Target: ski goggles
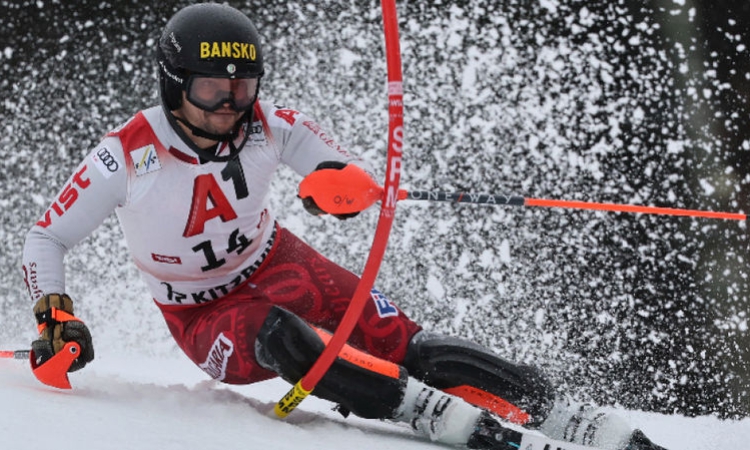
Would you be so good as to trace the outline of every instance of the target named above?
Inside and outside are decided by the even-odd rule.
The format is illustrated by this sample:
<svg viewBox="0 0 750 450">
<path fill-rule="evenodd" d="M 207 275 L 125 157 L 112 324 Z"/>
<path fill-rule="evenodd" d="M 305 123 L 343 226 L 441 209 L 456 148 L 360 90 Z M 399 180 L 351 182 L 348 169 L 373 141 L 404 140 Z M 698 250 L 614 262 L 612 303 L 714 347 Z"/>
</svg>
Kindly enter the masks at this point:
<svg viewBox="0 0 750 450">
<path fill-rule="evenodd" d="M 215 111 L 228 103 L 232 109 L 239 112 L 249 110 L 255 102 L 258 88 L 258 78 L 233 78 L 198 75 L 191 75 L 188 79 L 186 86 L 186 95 L 188 100 L 199 108 L 208 111 Z"/>
</svg>

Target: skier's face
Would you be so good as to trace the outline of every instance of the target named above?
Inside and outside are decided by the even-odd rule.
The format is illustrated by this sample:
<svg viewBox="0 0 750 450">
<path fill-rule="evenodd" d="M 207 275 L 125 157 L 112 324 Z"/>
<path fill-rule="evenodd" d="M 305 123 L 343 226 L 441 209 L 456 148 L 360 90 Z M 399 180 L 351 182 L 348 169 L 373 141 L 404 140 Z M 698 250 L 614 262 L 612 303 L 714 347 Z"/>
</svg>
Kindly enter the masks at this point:
<svg viewBox="0 0 750 450">
<path fill-rule="evenodd" d="M 220 135 L 230 133 L 244 112 L 241 111 L 235 111 L 228 101 L 213 111 L 209 111 L 202 109 L 190 102 L 183 91 L 183 100 L 182 105 L 178 111 L 179 115 L 193 125 L 209 133 Z"/>
<path fill-rule="evenodd" d="M 206 76 L 193 74 L 188 79 L 185 90 L 187 99 L 194 105 L 207 111 L 215 111 L 227 105 L 237 111 L 246 111 L 253 107 L 258 88 L 258 78 L 250 77 L 242 77 L 230 78 L 214 76 Z"/>
</svg>

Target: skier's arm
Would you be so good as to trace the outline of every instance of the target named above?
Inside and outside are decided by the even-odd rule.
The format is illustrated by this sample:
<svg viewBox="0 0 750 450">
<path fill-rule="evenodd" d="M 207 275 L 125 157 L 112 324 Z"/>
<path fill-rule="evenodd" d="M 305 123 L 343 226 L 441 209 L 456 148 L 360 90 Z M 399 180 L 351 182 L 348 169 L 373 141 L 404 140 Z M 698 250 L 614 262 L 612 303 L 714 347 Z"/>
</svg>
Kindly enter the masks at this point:
<svg viewBox="0 0 750 450">
<path fill-rule="evenodd" d="M 347 164 L 352 163 L 359 166 L 372 175 L 372 166 L 361 158 L 351 153 L 337 142 L 330 134 L 308 116 L 295 110 L 275 107 L 268 113 L 268 121 L 273 131 L 276 142 L 279 148 L 281 162 L 289 166 L 303 177 L 311 173 L 320 163 L 328 161 L 337 161 Z"/>
<path fill-rule="evenodd" d="M 27 234 L 23 255 L 23 267 L 25 279 L 32 300 L 39 300 L 44 294 L 65 292 L 65 285 L 63 259 L 67 251 L 93 232 L 114 209 L 125 201 L 127 190 L 127 178 L 123 155 L 118 143 L 115 139 L 109 138 L 93 149 L 79 165 L 57 194 L 53 202 Z"/>
<path fill-rule="evenodd" d="M 50 360 L 69 342 L 76 342 L 79 347 L 79 355 L 66 370 L 73 371 L 83 367 L 95 357 L 90 331 L 74 314 L 73 301 L 65 292 L 65 285 L 63 260 L 66 252 L 91 233 L 119 205 L 124 204 L 127 196 L 127 173 L 119 142 L 110 137 L 89 153 L 62 187 L 52 204 L 28 233 L 23 251 L 23 271 L 30 296 L 35 302 L 33 309 L 40 335 L 32 344 L 32 367 L 36 369 Z"/>
<path fill-rule="evenodd" d="M 317 170 L 326 169 L 342 169 L 351 163 L 365 170 L 357 173 L 374 179 L 372 167 L 369 163 L 347 151 L 313 120 L 303 114 L 293 110 L 277 109 L 275 115 L 275 122 L 280 125 L 281 135 L 280 149 L 281 162 L 287 165 L 304 177 Z M 317 215 L 328 213 L 319 207 L 311 197 L 302 198 L 305 209 L 312 214 Z M 358 211 L 345 214 L 334 214 L 337 218 L 344 219 L 358 215 Z M 341 173 L 341 177 L 351 177 L 349 173 Z M 346 184 L 346 180 L 342 180 L 342 184 Z"/>
</svg>

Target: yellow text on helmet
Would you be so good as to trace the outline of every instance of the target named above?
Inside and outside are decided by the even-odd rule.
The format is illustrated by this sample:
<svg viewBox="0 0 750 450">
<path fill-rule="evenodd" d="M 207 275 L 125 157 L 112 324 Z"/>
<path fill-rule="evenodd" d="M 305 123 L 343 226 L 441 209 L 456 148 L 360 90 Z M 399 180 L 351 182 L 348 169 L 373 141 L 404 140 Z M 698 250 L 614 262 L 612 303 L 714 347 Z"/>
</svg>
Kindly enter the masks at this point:
<svg viewBox="0 0 750 450">
<path fill-rule="evenodd" d="M 233 42 L 200 42 L 200 59 L 215 58 L 234 58 L 252 60 L 252 61 L 256 60 L 257 54 L 256 47 L 253 43 Z"/>
</svg>

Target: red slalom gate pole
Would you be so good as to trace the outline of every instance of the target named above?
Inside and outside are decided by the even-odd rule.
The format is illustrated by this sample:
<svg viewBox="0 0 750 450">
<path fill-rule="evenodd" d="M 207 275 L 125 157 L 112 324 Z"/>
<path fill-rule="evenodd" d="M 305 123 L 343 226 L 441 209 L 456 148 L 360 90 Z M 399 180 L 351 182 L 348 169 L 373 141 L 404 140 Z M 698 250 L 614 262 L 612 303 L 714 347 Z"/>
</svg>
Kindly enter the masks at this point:
<svg viewBox="0 0 750 450">
<path fill-rule="evenodd" d="M 385 183 L 383 192 L 380 215 L 371 249 L 362 275 L 346 313 L 324 350 L 308 372 L 274 407 L 275 414 L 283 419 L 302 402 L 313 390 L 333 363 L 352 332 L 370 295 L 385 252 L 393 221 L 398 198 L 403 144 L 403 89 L 397 13 L 395 0 L 381 0 L 388 74 L 389 127 L 387 162 Z"/>
</svg>

